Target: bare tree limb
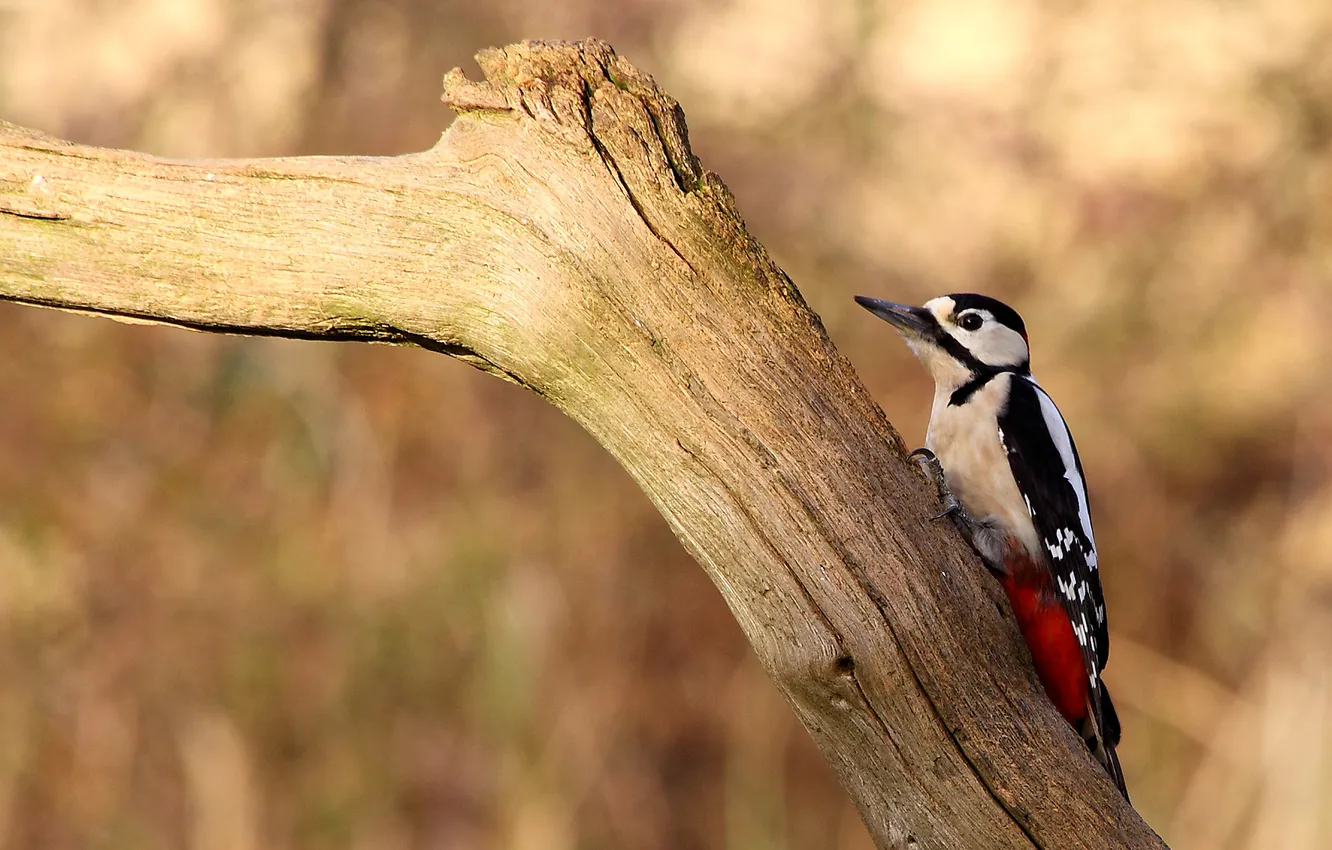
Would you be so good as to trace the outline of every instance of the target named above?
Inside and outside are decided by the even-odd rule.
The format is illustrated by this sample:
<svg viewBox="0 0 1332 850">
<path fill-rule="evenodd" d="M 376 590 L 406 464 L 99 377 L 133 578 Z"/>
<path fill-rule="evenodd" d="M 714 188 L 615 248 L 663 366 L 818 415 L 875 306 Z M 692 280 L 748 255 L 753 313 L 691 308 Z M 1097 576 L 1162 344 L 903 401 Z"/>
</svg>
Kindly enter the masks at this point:
<svg viewBox="0 0 1332 850">
<path fill-rule="evenodd" d="M 75 145 L 0 124 L 0 299 L 209 331 L 414 344 L 449 354 L 535 391 L 579 422 L 627 468 L 718 586 L 761 660 L 841 778 L 880 847 L 996 848 L 1163 847 L 1163 843 L 1121 798 L 1041 692 L 1001 593 L 949 526 L 929 522 L 934 496 L 903 457 L 902 443 L 790 281 L 746 232 L 726 187 L 690 152 L 683 113 L 652 81 L 600 42 L 527 43 L 480 54 L 485 83 L 449 73 L 444 97 L 460 115 L 432 151 L 393 158 L 348 157 L 182 163 Z"/>
</svg>

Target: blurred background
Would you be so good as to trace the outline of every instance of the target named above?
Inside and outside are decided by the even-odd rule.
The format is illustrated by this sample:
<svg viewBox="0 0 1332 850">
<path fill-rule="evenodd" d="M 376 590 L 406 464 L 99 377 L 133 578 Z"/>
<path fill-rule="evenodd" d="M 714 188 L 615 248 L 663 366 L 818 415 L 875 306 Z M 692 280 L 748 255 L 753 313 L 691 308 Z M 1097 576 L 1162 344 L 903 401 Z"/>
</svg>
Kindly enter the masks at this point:
<svg viewBox="0 0 1332 850">
<path fill-rule="evenodd" d="M 910 443 L 922 441 L 930 394 L 926 376 L 889 328 L 852 304 L 857 292 L 917 303 L 946 291 L 982 290 L 1015 304 L 1031 328 L 1035 371 L 1071 422 L 1090 481 L 1114 641 L 1108 675 L 1126 727 L 1121 752 L 1136 806 L 1176 850 L 1332 848 L 1332 30 L 1332 6 L 1322 0 L 1129 0 L 1117 4 L 1019 0 L 491 0 L 0 0 L 0 116 L 75 141 L 183 157 L 406 153 L 431 146 L 452 116 L 438 101 L 443 73 L 482 48 L 521 39 L 602 36 L 683 103 L 698 156 L 730 185 L 752 230 L 790 274 Z M 0 848 L 395 848 L 865 850 L 870 844 L 845 795 L 756 663 L 716 592 L 625 474 L 587 436 L 538 399 L 435 354 L 406 349 L 213 337 L 0 305 Z"/>
</svg>

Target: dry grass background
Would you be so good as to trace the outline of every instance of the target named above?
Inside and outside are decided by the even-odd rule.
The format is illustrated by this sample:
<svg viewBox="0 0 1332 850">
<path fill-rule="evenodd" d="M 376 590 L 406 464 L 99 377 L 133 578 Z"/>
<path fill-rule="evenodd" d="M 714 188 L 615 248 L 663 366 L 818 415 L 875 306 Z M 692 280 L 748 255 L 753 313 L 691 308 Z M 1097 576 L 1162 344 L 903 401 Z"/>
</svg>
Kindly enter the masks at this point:
<svg viewBox="0 0 1332 850">
<path fill-rule="evenodd" d="M 1321 0 L 1129 0 L 1117 4 L 1018 0 L 621 0 L 117 0 L 0 0 L 0 116 L 69 138 L 181 157 L 401 152 L 429 147 L 451 117 L 438 103 L 441 74 L 482 47 L 527 37 L 604 37 L 682 100 L 700 157 L 732 187 L 752 229 L 788 270 L 909 440 L 922 438 L 929 393 L 925 376 L 890 330 L 852 305 L 855 292 L 918 301 L 947 290 L 983 290 L 1015 303 L 1033 331 L 1036 371 L 1074 425 L 1091 483 L 1115 642 L 1108 674 L 1127 726 L 1122 754 L 1137 806 L 1177 850 L 1332 848 L 1332 6 Z M 0 321 L 0 848 L 514 848 L 747 848 L 863 850 L 869 842 L 826 767 L 758 669 L 718 596 L 629 480 L 589 438 L 535 398 L 425 351 L 207 337 L 4 306 Z"/>
</svg>

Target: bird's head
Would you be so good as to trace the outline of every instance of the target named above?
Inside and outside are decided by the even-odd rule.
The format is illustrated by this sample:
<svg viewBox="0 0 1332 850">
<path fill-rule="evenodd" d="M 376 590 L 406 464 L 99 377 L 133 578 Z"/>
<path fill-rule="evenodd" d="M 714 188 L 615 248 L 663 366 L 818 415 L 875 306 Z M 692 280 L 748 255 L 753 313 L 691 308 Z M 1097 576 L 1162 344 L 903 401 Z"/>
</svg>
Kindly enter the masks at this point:
<svg viewBox="0 0 1332 850">
<path fill-rule="evenodd" d="M 1029 371 L 1029 349 L 1024 323 L 1016 311 L 996 299 L 972 293 L 958 293 L 936 297 L 919 308 L 862 296 L 855 297 L 859 304 L 894 326 L 930 373 L 938 387 L 952 390 L 981 375 L 1010 371 L 1024 374 Z"/>
</svg>

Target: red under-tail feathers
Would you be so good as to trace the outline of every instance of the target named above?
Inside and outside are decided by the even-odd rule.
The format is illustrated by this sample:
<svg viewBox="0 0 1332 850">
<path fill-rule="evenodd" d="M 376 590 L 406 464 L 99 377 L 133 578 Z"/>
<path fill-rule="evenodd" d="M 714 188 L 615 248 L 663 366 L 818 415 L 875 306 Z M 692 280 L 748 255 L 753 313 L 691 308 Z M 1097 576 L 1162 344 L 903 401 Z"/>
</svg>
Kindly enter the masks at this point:
<svg viewBox="0 0 1332 850">
<path fill-rule="evenodd" d="M 1054 705 L 1075 729 L 1080 729 L 1088 715 L 1089 681 L 1083 654 L 1068 615 L 1059 598 L 1047 569 L 1033 561 L 1022 546 L 1010 548 L 1000 580 L 1007 595 L 1032 658 L 1039 678 Z"/>
<path fill-rule="evenodd" d="M 1085 659 L 1067 612 L 1058 596 L 1049 572 L 1043 564 L 1037 563 L 1015 539 L 1009 538 L 1003 569 L 997 572 L 1032 658 L 1039 678 L 1047 694 L 1060 713 L 1086 742 L 1096 760 L 1102 764 L 1127 800 L 1128 796 L 1122 770 L 1115 749 L 1119 739 L 1119 720 L 1104 684 L 1093 695 Z M 1100 700 L 1100 728 L 1091 704 L 1092 699 Z"/>
</svg>

